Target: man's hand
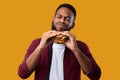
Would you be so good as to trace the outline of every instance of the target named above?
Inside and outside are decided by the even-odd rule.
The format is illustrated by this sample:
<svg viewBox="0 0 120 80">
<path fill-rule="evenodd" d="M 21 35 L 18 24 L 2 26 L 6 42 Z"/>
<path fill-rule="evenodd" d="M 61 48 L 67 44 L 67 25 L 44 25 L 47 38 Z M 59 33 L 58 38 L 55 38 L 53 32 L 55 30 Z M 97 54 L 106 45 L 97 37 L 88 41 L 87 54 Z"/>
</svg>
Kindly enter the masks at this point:
<svg viewBox="0 0 120 80">
<path fill-rule="evenodd" d="M 78 47 L 76 41 L 75 35 L 74 35 L 68 31 L 65 31 L 61 34 L 66 35 L 70 38 L 65 42 L 65 44 L 70 50 L 74 52 L 75 51 L 79 48 Z"/>
<path fill-rule="evenodd" d="M 42 36 L 40 44 L 38 46 L 26 60 L 26 63 L 30 71 L 31 71 L 35 68 L 38 61 L 40 57 L 39 57 L 43 49 L 51 43 L 51 41 L 49 40 L 47 40 L 56 35 L 56 31 L 49 31 L 45 33 L 42 35 Z"/>
<path fill-rule="evenodd" d="M 41 36 L 41 41 L 39 45 L 39 47 L 43 49 L 44 48 L 52 43 L 52 40 L 49 39 L 51 38 L 57 34 L 57 31 L 53 30 L 43 33 L 42 38 Z"/>
</svg>

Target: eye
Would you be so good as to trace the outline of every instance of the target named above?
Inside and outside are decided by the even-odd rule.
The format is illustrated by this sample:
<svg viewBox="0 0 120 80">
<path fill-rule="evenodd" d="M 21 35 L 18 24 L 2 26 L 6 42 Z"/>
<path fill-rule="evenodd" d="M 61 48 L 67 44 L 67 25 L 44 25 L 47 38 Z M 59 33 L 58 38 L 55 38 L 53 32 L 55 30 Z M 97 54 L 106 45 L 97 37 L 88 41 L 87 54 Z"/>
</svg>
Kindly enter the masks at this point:
<svg viewBox="0 0 120 80">
<path fill-rule="evenodd" d="M 66 21 L 70 21 L 70 17 L 66 17 L 65 19 Z"/>
<path fill-rule="evenodd" d="M 63 16 L 59 15 L 56 15 L 56 18 L 61 18 Z"/>
</svg>

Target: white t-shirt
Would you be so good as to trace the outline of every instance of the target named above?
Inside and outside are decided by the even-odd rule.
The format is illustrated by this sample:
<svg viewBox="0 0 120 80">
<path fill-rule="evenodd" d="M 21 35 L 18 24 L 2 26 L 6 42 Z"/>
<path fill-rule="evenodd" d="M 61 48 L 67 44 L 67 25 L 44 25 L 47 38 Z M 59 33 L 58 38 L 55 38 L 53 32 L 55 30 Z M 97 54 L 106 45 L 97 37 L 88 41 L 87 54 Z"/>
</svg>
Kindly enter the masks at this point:
<svg viewBox="0 0 120 80">
<path fill-rule="evenodd" d="M 64 80 L 64 76 L 63 67 L 63 62 L 64 54 L 65 46 L 66 45 L 62 44 L 53 43 L 52 50 L 53 50 L 52 57 L 51 67 L 50 72 L 49 80 Z"/>
</svg>

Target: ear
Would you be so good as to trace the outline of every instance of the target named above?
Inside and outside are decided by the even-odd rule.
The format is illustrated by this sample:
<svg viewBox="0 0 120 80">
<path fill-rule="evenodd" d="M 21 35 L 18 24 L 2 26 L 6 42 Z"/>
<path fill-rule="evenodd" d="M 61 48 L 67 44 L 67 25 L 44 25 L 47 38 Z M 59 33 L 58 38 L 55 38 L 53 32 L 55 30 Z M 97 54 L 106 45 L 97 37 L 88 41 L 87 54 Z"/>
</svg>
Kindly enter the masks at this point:
<svg viewBox="0 0 120 80">
<path fill-rule="evenodd" d="M 52 22 L 55 18 L 55 17 L 54 15 L 52 18 Z"/>
<path fill-rule="evenodd" d="M 52 17 L 52 22 L 54 19 L 54 17 Z"/>
<path fill-rule="evenodd" d="M 75 23 L 74 21 L 70 29 L 73 29 L 75 25 Z"/>
</svg>

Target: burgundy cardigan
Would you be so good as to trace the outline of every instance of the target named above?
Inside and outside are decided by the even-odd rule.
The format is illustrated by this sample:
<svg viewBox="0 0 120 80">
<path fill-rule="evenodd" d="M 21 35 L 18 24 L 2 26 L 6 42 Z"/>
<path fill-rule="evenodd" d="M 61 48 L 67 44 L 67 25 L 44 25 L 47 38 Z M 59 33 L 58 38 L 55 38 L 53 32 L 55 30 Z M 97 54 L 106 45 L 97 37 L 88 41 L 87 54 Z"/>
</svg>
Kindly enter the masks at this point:
<svg viewBox="0 0 120 80">
<path fill-rule="evenodd" d="M 53 53 L 51 51 L 51 46 L 46 47 L 41 54 L 38 62 L 36 68 L 35 66 L 34 70 L 32 70 L 31 72 L 28 68 L 26 64 L 26 60 L 32 53 L 39 44 L 41 39 L 38 39 L 34 40 L 28 49 L 23 61 L 19 66 L 18 71 L 19 76 L 23 79 L 28 78 L 31 74 L 34 71 L 35 71 L 35 75 L 34 80 L 47 80 L 47 79 L 49 76 L 50 65 L 50 61 L 51 57 L 50 59 L 51 54 L 49 53 Z M 65 49 L 65 53 L 63 62 L 64 68 L 64 80 L 80 80 L 81 72 L 81 67 L 73 53 L 73 52 L 66 47 Z M 91 60 L 92 64 L 92 68 L 90 72 L 86 74 L 84 71 L 82 72 L 90 78 L 90 80 L 99 80 L 99 79 L 101 75 L 101 71 L 99 67 L 96 63 L 89 50 L 88 46 L 84 43 L 80 41 L 77 41 L 78 46 L 81 51 Z"/>
</svg>

